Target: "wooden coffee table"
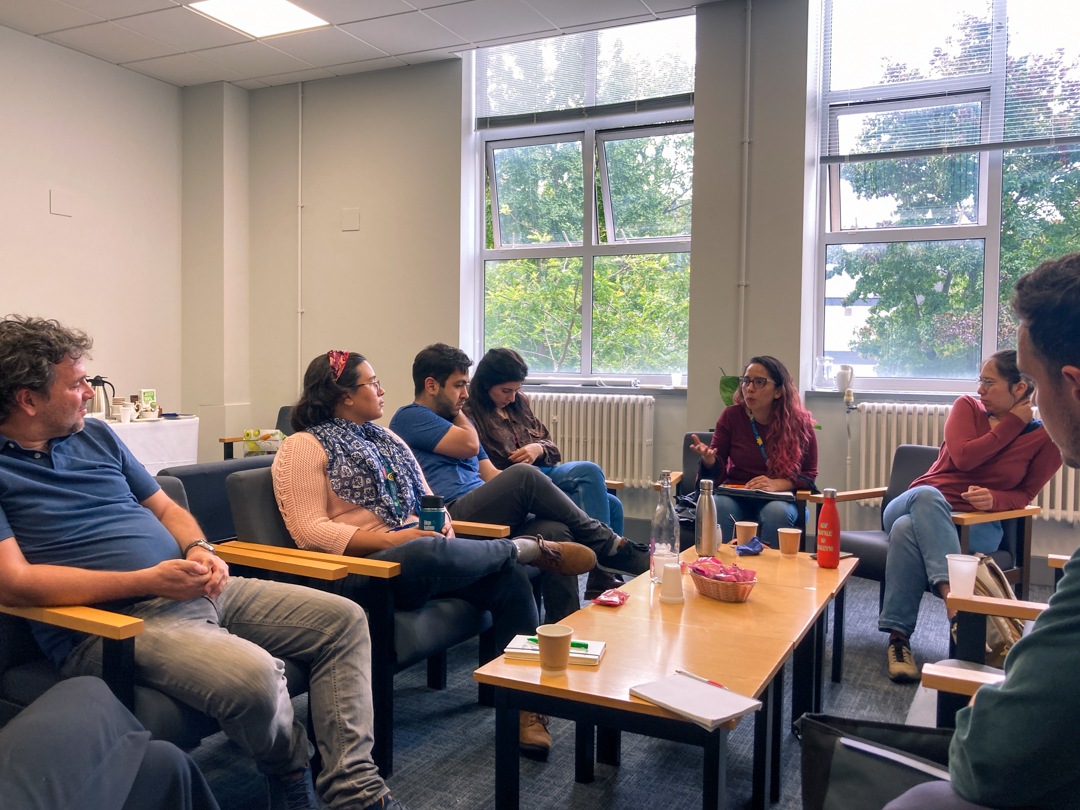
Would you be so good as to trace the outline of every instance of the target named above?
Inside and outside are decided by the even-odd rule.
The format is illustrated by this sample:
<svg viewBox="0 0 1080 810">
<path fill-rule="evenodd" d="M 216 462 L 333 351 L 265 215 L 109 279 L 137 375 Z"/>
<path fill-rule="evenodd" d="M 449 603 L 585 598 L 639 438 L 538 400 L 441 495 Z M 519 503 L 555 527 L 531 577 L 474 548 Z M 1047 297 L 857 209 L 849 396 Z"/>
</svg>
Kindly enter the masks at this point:
<svg viewBox="0 0 1080 810">
<path fill-rule="evenodd" d="M 704 750 L 703 809 L 722 808 L 725 796 L 726 738 L 734 723 L 710 732 L 670 712 L 628 695 L 630 686 L 667 676 L 680 668 L 717 681 L 742 694 L 756 696 L 764 706 L 755 716 L 754 807 L 765 806 L 765 785 L 769 782 L 774 801 L 779 793 L 780 722 L 784 662 L 795 652 L 795 683 L 803 688 L 793 691 L 793 712 L 820 708 L 821 654 L 824 609 L 846 582 L 857 561 L 846 560 L 835 570 L 819 569 L 806 553 L 790 559 L 768 550 L 758 557 L 739 559 L 741 565 L 758 571 L 758 582 L 746 603 L 723 603 L 697 595 L 689 575 L 684 575 L 684 605 L 661 605 L 658 590 L 644 574 L 623 587 L 632 598 L 620 608 L 588 606 L 562 621 L 574 628 L 576 638 L 607 641 L 607 651 L 599 667 L 572 665 L 563 676 L 546 676 L 534 662 L 497 658 L 474 672 L 475 680 L 494 689 L 496 712 L 496 810 L 517 810 L 519 798 L 518 710 L 528 710 L 576 721 L 575 779 L 583 782 L 592 781 L 594 759 L 618 766 L 621 730 L 702 746 Z M 735 559 L 734 550 L 724 548 L 717 556 Z M 682 554 L 683 559 L 696 559 L 692 548 Z M 599 751 L 595 753 L 597 727 L 600 731 Z"/>
</svg>

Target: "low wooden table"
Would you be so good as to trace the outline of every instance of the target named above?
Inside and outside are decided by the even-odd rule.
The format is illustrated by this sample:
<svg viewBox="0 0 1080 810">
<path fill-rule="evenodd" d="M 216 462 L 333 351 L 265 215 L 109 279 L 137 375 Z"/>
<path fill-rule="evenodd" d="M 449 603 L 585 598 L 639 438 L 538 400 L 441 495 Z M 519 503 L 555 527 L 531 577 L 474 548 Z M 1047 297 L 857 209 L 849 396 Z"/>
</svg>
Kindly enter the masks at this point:
<svg viewBox="0 0 1080 810">
<path fill-rule="evenodd" d="M 476 671 L 474 679 L 494 688 L 496 711 L 496 810 L 517 810 L 519 797 L 518 710 L 535 711 L 576 721 L 575 779 L 582 782 L 592 781 L 594 759 L 618 766 L 620 730 L 698 745 L 704 748 L 703 809 L 722 808 L 725 796 L 726 738 L 734 724 L 709 732 L 677 715 L 629 695 L 630 686 L 664 677 L 681 668 L 722 683 L 735 691 L 761 699 L 764 708 L 755 716 L 753 806 L 764 807 L 766 783 L 774 800 L 779 798 L 780 715 L 782 707 L 784 662 L 794 653 L 793 712 L 820 709 L 821 653 L 825 607 L 842 589 L 858 561 L 842 560 L 840 569 L 821 569 L 805 554 L 787 558 L 769 549 L 760 556 L 739 559 L 741 566 L 758 571 L 758 582 L 746 603 L 724 603 L 698 595 L 688 574 L 684 576 L 684 605 L 663 605 L 658 600 L 659 589 L 644 574 L 623 587 L 632 597 L 618 609 L 590 605 L 562 621 L 573 627 L 577 638 L 607 641 L 607 652 L 598 667 L 572 665 L 564 676 L 546 676 L 535 663 L 499 657 Z M 736 559 L 734 549 L 723 548 L 717 557 Z M 596 728 L 600 729 L 598 758 L 594 752 Z M 692 548 L 681 555 L 684 560 L 697 559 Z"/>
</svg>

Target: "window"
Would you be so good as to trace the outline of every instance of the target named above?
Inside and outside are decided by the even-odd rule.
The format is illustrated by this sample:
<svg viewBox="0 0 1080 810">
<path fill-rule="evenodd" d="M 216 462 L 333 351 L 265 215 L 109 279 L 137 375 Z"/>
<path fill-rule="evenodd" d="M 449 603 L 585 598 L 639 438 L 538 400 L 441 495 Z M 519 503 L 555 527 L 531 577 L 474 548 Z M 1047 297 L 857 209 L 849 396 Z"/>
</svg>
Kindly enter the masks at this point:
<svg viewBox="0 0 1080 810">
<path fill-rule="evenodd" d="M 690 17 L 490 49 L 477 55 L 477 127 L 484 158 L 484 246 L 481 252 L 483 349 L 507 345 L 522 353 L 533 374 L 578 378 L 599 376 L 663 380 L 687 368 L 693 145 L 692 100 L 694 53 L 694 19 Z"/>
<path fill-rule="evenodd" d="M 1016 279 L 1042 261 L 1076 249 L 1080 177 L 1080 50 L 1069 35 L 1072 23 L 1080 23 L 1080 8 L 1065 0 L 914 0 L 900 5 L 884 0 L 828 0 L 823 62 L 822 201 L 819 290 L 822 304 L 817 325 L 817 353 L 854 365 L 859 379 L 874 378 L 876 389 L 957 390 L 959 380 L 975 380 L 982 357 L 1015 343 L 1015 327 L 1007 303 Z"/>
</svg>

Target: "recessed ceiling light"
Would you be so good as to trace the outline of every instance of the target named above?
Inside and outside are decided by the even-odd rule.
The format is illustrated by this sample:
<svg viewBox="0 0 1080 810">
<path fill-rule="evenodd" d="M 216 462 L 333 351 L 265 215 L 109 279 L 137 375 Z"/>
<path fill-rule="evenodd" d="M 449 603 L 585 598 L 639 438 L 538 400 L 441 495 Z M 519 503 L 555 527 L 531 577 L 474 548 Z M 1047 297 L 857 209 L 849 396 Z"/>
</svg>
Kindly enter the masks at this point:
<svg viewBox="0 0 1080 810">
<path fill-rule="evenodd" d="M 211 18 L 258 38 L 304 30 L 330 24 L 325 21 L 285 0 L 204 0 L 200 2 L 191 3 L 190 7 Z"/>
</svg>

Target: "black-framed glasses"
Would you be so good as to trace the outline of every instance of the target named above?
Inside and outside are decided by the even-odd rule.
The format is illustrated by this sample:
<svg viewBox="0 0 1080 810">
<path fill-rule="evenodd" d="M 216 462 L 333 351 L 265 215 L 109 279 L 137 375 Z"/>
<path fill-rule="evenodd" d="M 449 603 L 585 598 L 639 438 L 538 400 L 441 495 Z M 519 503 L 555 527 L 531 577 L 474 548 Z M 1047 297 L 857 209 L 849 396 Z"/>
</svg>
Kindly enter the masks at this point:
<svg viewBox="0 0 1080 810">
<path fill-rule="evenodd" d="M 749 388 L 752 384 L 753 388 L 760 390 L 764 388 L 767 384 L 774 382 L 769 378 L 757 377 L 752 379 L 746 376 L 742 376 L 738 378 L 739 385 L 744 388 Z"/>
</svg>

